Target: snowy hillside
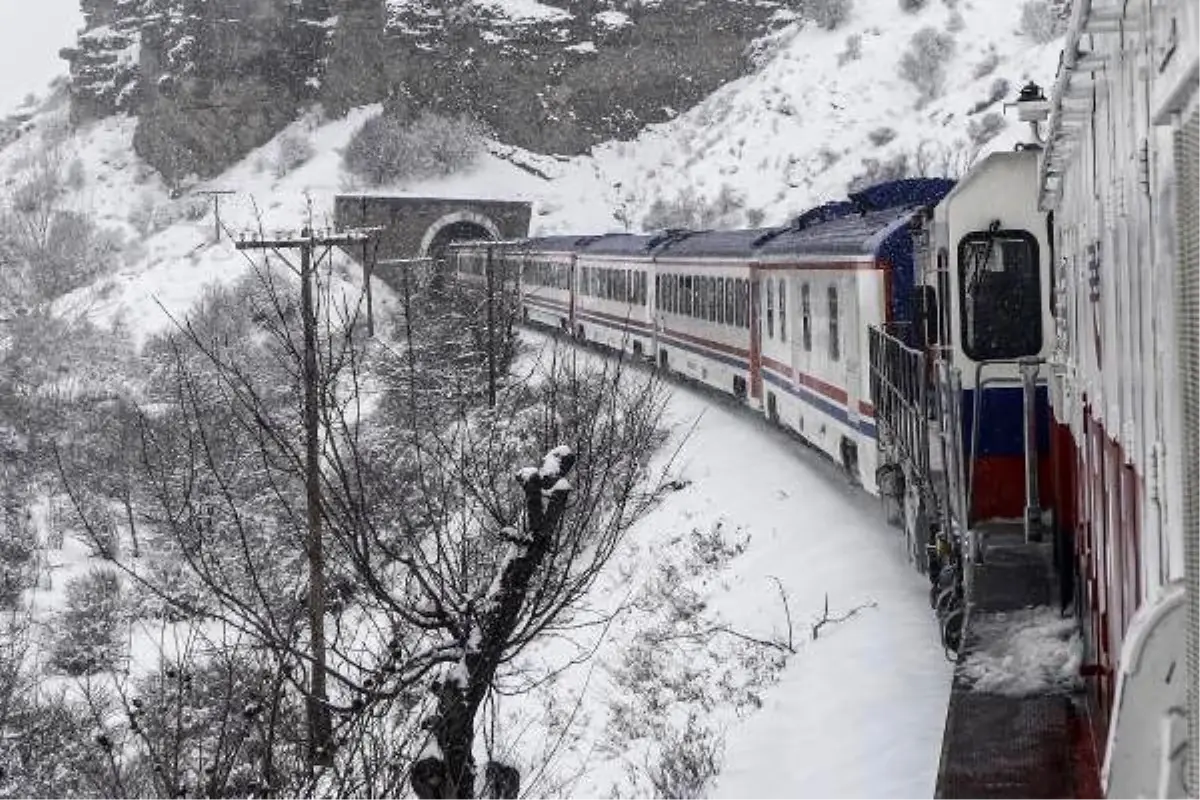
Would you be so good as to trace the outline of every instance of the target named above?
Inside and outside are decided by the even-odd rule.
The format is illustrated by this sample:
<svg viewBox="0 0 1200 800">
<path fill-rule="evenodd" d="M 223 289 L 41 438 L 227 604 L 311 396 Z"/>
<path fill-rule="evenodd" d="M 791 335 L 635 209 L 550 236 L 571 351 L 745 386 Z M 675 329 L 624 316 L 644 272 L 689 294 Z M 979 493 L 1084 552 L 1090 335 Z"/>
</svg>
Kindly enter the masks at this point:
<svg viewBox="0 0 1200 800">
<path fill-rule="evenodd" d="M 673 474 L 679 487 L 639 524 L 588 600 L 596 610 L 631 604 L 597 639 L 550 643 L 532 656 L 552 665 L 595 647 L 595 659 L 574 666 L 520 700 L 500 700 L 507 730 L 498 744 L 525 768 L 546 765 L 525 786 L 533 794 L 650 794 L 643 776 L 670 745 L 708 754 L 721 769 L 714 790 L 722 796 L 921 796 L 932 792 L 950 676 L 922 579 L 904 560 L 898 538 L 841 476 L 780 433 L 682 390 L 669 406 L 676 441 L 699 419 Z M 657 207 L 721 205 L 716 221 L 725 225 L 779 224 L 813 204 L 844 196 L 850 183 L 872 176 L 960 174 L 983 151 L 1011 148 L 1025 133 L 1001 108 L 1028 79 L 1047 87 L 1054 80 L 1058 44 L 1036 45 L 1020 31 L 1021 5 L 989 0 L 930 1 L 913 13 L 892 0 L 858 0 L 847 20 L 834 32 L 795 22 L 760 46 L 757 72 L 720 89 L 698 106 L 628 142 L 611 142 L 575 159 L 532 153 L 492 141 L 474 168 L 449 178 L 373 188 L 370 193 L 532 200 L 534 234 L 636 230 Z M 247 230 L 274 232 L 330 226 L 335 194 L 364 191 L 342 170 L 342 154 L 354 131 L 380 107 L 360 107 L 333 121 L 315 109 L 219 177 L 175 192 L 132 151 L 136 120 L 122 115 L 72 128 L 63 93 L 49 97 L 0 154 L 0 177 L 8 207 L 28 217 L 52 206 L 90 222 L 98 278 L 55 299 L 52 310 L 62 319 L 85 319 L 138 345 L 192 307 L 208 284 L 234 282 L 251 264 L 230 239 Z M 914 34 L 927 27 L 949 35 L 943 92 L 925 103 L 899 66 Z M 64 602 L 64 583 L 98 560 L 70 541 L 46 557 L 46 581 L 30 594 L 40 622 Z M 827 597 L 830 616 L 853 615 L 813 636 L 811 628 Z M 135 660 L 153 652 L 150 634 L 131 634 Z M 382 288 L 375 293 L 376 313 L 386 319 L 396 300 Z M 206 190 L 224 190 L 218 231 Z M 489 5 L 541 12 L 543 4 L 489 0 Z M 25 310 L 4 297 L 0 317 L 8 321 Z M 344 258 L 340 277 L 350 286 L 358 279 Z M 104 380 L 104 361 L 89 369 L 89 380 Z M 33 518 L 43 528 L 47 509 L 39 506 Z"/>
</svg>

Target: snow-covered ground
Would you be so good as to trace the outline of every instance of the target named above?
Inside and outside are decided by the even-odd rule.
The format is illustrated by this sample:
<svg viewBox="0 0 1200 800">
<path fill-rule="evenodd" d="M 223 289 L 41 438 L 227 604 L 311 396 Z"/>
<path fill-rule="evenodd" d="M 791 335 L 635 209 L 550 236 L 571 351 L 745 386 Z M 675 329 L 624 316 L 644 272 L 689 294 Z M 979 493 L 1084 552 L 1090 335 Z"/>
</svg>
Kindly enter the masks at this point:
<svg viewBox="0 0 1200 800">
<path fill-rule="evenodd" d="M 626 608 L 603 633 L 545 646 L 539 654 L 543 668 L 596 646 L 596 657 L 570 669 L 532 696 L 502 701 L 509 731 L 525 731 L 523 741 L 511 741 L 518 756 L 536 763 L 546 755 L 538 735 L 564 734 L 572 743 L 557 751 L 532 793 L 552 790 L 574 796 L 636 796 L 649 790 L 630 776 L 655 765 L 665 741 L 681 735 L 689 711 L 699 711 L 698 725 L 723 740 L 715 797 L 917 797 L 933 795 L 952 669 L 938 641 L 937 624 L 928 602 L 928 583 L 905 559 L 899 535 L 886 524 L 877 502 L 855 487 L 827 460 L 747 410 L 716 401 L 706 392 L 674 384 L 666 418 L 673 432 L 652 470 L 674 458 L 669 473 L 680 485 L 631 531 L 625 545 L 592 593 L 589 604 L 602 609 Z M 843 622 L 822 626 L 814 641 L 811 626 L 822 614 L 827 595 L 831 619 L 860 609 Z M 787 642 L 789 612 L 796 654 L 746 640 Z M 552 345 L 540 334 L 525 337 L 543 352 Z M 729 631 L 698 640 L 688 637 L 718 627 Z"/>
<path fill-rule="evenodd" d="M 508 747 L 521 764 L 548 764 L 530 777 L 532 794 L 629 795 L 651 791 L 639 778 L 688 727 L 687 711 L 719 747 L 720 777 L 712 789 L 720 796 L 923 796 L 932 794 L 951 673 L 940 646 L 924 580 L 905 562 L 899 538 L 885 525 L 875 503 L 805 447 L 709 396 L 677 388 L 668 410 L 679 434 L 695 425 L 674 466 L 681 486 L 640 523 L 588 602 L 598 608 L 622 609 L 599 641 L 595 657 L 520 700 L 502 701 Z M 372 189 L 391 194 L 524 199 L 535 203 L 534 233 L 606 231 L 637 227 L 652 202 L 690 191 L 709 199 L 727 185 L 769 224 L 780 222 L 815 203 L 840 196 L 868 157 L 886 161 L 904 153 L 934 172 L 963 166 L 970 122 L 1001 105 L 968 115 L 1002 77 L 1014 93 L 1027 78 L 1047 86 L 1053 80 L 1058 44 L 1035 46 L 1017 32 L 1019 4 L 958 0 L 962 21 L 944 95 L 918 111 L 916 91 L 897 76 L 897 63 L 912 33 L 923 26 L 950 27 L 954 11 L 939 1 L 910 16 L 891 0 L 859 0 L 848 23 L 836 32 L 790 27 L 765 52 L 760 70 L 719 90 L 698 107 L 630 142 L 599 145 L 591 155 L 569 159 L 526 153 L 494 142 L 474 170 L 447 179 Z M 232 282 L 249 266 L 227 233 L 262 229 L 271 232 L 330 226 L 335 194 L 361 191 L 340 171 L 341 150 L 372 107 L 329 121 L 314 112 L 281 134 L 308 140 L 314 156 L 292 170 L 278 171 L 279 139 L 263 146 L 218 178 L 188 188 L 235 190 L 220 207 L 226 234 L 216 243 L 208 202 L 192 193 L 173 199 L 161 179 L 132 152 L 134 119 L 112 117 L 62 136 L 66 110 L 60 99 L 35 118 L 33 130 L 0 152 L 0 179 L 11 191 L 50 159 L 63 173 L 78 172 L 61 201 L 126 237 L 111 275 L 58 301 L 58 311 L 125 328 L 137 343 L 189 308 L 208 282 Z M 66 578 L 88 568 L 86 551 L 71 542 L 50 555 L 53 579 L 34 594 L 41 614 L 60 606 Z M 549 664 L 598 642 L 551 643 L 535 656 Z M 810 626 L 828 599 L 831 616 L 859 611 L 811 639 Z M 1010 147 L 1023 133 L 1010 114 L 1007 126 L 985 149 Z M 860 36 L 861 57 L 838 64 L 850 36 Z M 795 654 L 785 647 L 790 612 Z M 151 653 L 149 633 L 134 649 Z M 384 315 L 388 293 L 376 293 Z"/>
</svg>

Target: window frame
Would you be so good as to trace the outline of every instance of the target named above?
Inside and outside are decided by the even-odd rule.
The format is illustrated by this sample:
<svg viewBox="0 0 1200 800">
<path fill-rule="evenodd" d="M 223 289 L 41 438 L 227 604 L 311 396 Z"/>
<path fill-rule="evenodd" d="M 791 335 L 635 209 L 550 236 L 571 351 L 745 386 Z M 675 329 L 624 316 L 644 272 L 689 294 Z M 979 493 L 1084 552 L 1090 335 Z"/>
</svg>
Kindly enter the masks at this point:
<svg viewBox="0 0 1200 800">
<path fill-rule="evenodd" d="M 958 262 L 955 270 L 958 283 L 958 329 L 961 349 L 967 357 L 976 362 L 992 360 L 1012 360 L 1024 357 L 1037 356 L 1045 346 L 1046 334 L 1043 318 L 1044 301 L 1041 262 L 1041 254 L 1037 237 L 1026 229 L 999 229 L 994 231 L 971 231 L 960 238 L 956 249 Z M 966 267 L 967 247 L 972 243 L 988 239 L 1002 239 L 1019 241 L 1029 246 L 1033 273 L 1037 310 L 1033 321 L 1036 325 L 1037 339 L 1036 349 L 1029 353 L 1009 352 L 981 355 L 976 348 L 967 326 L 967 316 L 968 301 Z M 1029 321 L 1024 320 L 1018 326 L 1028 325 Z"/>
<path fill-rule="evenodd" d="M 841 330 L 840 321 L 840 303 L 839 290 L 836 283 L 830 283 L 827 292 L 827 302 L 829 321 L 829 344 L 828 351 L 831 362 L 840 362 L 841 352 L 840 334 Z"/>
</svg>

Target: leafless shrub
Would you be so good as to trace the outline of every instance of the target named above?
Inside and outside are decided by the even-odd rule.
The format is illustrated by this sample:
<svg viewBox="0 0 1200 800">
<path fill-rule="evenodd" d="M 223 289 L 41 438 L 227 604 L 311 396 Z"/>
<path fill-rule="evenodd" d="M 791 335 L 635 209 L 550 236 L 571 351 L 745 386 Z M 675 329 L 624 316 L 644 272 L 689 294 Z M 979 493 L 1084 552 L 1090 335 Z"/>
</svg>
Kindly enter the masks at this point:
<svg viewBox="0 0 1200 800">
<path fill-rule="evenodd" d="M 955 50 L 954 38 L 950 35 L 942 32 L 933 27 L 925 27 L 915 33 L 910 41 L 909 46 L 901 58 L 899 66 L 900 76 L 911 83 L 919 91 L 919 107 L 941 95 L 944 89 L 947 62 L 953 57 Z"/>
<path fill-rule="evenodd" d="M 88 573 L 68 582 L 66 605 L 60 616 L 59 633 L 53 644 L 50 661 L 54 668 L 73 676 L 87 675 L 115 667 L 123 654 L 122 631 L 123 617 L 121 580 L 112 569 L 94 569 Z"/>
<path fill-rule="evenodd" d="M 16 607 L 22 592 L 32 586 L 36 577 L 34 569 L 37 543 L 35 538 L 36 534 L 25 510 L 19 507 L 6 507 L 0 520 L 0 608 L 10 609 Z"/>
<path fill-rule="evenodd" d="M 996 137 L 1006 126 L 1006 122 L 1002 114 L 991 112 L 978 119 L 972 119 L 968 125 L 968 137 L 972 145 L 976 147 L 981 147 Z"/>
<path fill-rule="evenodd" d="M 928 0 L 899 0 L 899 4 L 902 11 L 909 13 L 914 13 L 919 11 L 927 5 Z"/>
<path fill-rule="evenodd" d="M 671 200 L 655 198 L 642 221 L 642 230 L 653 231 L 679 228 L 696 230 L 733 227 L 740 224 L 743 214 L 745 197 L 725 183 L 712 200 L 706 200 L 690 186 L 684 188 Z"/>
<path fill-rule="evenodd" d="M 798 12 L 802 18 L 812 22 L 825 30 L 834 30 L 841 26 L 850 15 L 853 5 L 853 0 L 800 0 Z"/>
<path fill-rule="evenodd" d="M 724 737 L 701 725 L 693 711 L 681 731 L 671 730 L 661 743 L 655 762 L 646 766 L 646 775 L 657 798 L 702 798 L 707 796 L 707 790 L 720 771 L 722 755 L 724 748 Z"/>
<path fill-rule="evenodd" d="M 947 22 L 947 31 L 954 33 L 962 31 L 966 25 L 965 20 L 961 12 L 956 10 L 951 13 Z"/>
<path fill-rule="evenodd" d="M 1022 5 L 1019 31 L 1037 44 L 1046 44 L 1058 38 L 1065 32 L 1066 22 L 1056 5 L 1050 0 L 1028 0 Z"/>
<path fill-rule="evenodd" d="M 897 135 L 895 129 L 887 126 L 883 126 L 873 130 L 868 133 L 868 138 L 872 145 L 877 147 L 881 147 L 892 141 Z"/>
<path fill-rule="evenodd" d="M 976 80 L 987 76 L 993 73 L 998 65 L 1000 60 L 999 54 L 994 49 L 990 49 L 987 54 L 974 69 L 973 76 Z"/>
<path fill-rule="evenodd" d="M 842 66 L 853 61 L 859 60 L 861 57 L 862 34 L 858 33 L 847 36 L 844 50 L 838 56 L 838 65 Z"/>
<path fill-rule="evenodd" d="M 910 168 L 909 163 L 909 155 L 905 153 L 898 153 L 889 159 L 883 160 L 872 158 L 862 159 L 863 171 L 852 177 L 847 186 L 847 191 L 852 193 L 876 184 L 908 177 Z"/>
<path fill-rule="evenodd" d="M 311 159 L 315 153 L 311 140 L 301 132 L 291 130 L 281 135 L 277 142 L 273 168 L 275 177 L 280 179 Z"/>
<path fill-rule="evenodd" d="M 385 113 L 368 119 L 351 138 L 343 154 L 343 165 L 347 171 L 372 187 L 403 180 L 414 180 L 449 175 L 470 168 L 483 152 L 483 130 L 479 125 L 464 117 L 452 119 L 425 112 L 409 125 Z"/>
</svg>

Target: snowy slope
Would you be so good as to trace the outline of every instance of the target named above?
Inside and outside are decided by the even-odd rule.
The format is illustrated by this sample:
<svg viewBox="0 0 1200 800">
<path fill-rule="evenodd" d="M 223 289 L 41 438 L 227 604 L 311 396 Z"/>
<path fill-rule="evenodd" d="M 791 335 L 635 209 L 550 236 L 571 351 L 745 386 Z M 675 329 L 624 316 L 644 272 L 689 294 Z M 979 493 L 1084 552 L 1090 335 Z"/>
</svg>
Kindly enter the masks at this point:
<svg viewBox="0 0 1200 800">
<path fill-rule="evenodd" d="M 704 601 L 705 618 L 745 634 L 776 640 L 786 630 L 777 577 L 793 614 L 798 652 L 786 656 L 722 634 L 705 648 L 683 650 L 666 665 L 678 680 L 673 693 L 695 685 L 712 696 L 676 703 L 668 714 L 634 716 L 635 726 L 614 742 L 614 717 L 632 712 L 630 654 L 654 655 L 645 626 L 667 622 L 653 592 L 642 598 L 652 613 L 620 616 L 608 630 L 593 663 L 570 671 L 532 700 L 502 708 L 516 732 L 507 744 L 522 758 L 533 760 L 550 747 L 554 755 L 532 792 L 599 795 L 647 793 L 628 773 L 653 759 L 663 732 L 678 731 L 688 708 L 700 709 L 701 724 L 723 735 L 721 777 L 714 790 L 721 796 L 923 796 L 932 792 L 950 673 L 939 646 L 922 579 L 912 571 L 873 506 L 787 438 L 687 392 L 677 392 L 670 411 L 681 430 L 701 418 L 682 455 L 680 478 L 690 482 L 644 520 L 592 601 L 600 608 L 652 587 L 665 565 L 689 559 L 718 522 L 729 552 L 682 581 Z M 1020 4 L 958 0 L 962 20 L 945 95 L 917 111 L 917 91 L 897 76 L 897 63 L 914 30 L 930 25 L 946 29 L 954 12 L 935 0 L 914 16 L 901 12 L 894 0 L 860 0 L 847 24 L 834 33 L 794 25 L 775 39 L 758 72 L 721 89 L 700 106 L 630 142 L 599 146 L 591 156 L 570 159 L 527 153 L 494 143 L 475 169 L 450 179 L 374 189 L 380 193 L 526 199 L 535 203 L 534 232 L 598 232 L 636 227 L 653 201 L 689 190 L 711 199 L 727 184 L 769 223 L 781 222 L 813 203 L 842 195 L 867 158 L 887 161 L 923 148 L 929 170 L 961 167 L 967 159 L 969 123 L 1000 105 L 969 115 L 1000 76 L 1009 80 L 1012 95 L 1027 78 L 1048 86 L 1055 72 L 1057 45 L 1033 46 L 1016 32 Z M 58 311 L 125 327 L 138 342 L 190 307 L 206 283 L 235 280 L 249 265 L 226 234 L 216 243 L 208 201 L 189 193 L 177 198 L 132 152 L 134 119 L 96 121 L 63 138 L 66 110 L 60 98 L 45 105 L 26 134 L 0 152 L 0 180 L 11 192 L 50 159 L 65 175 L 80 165 L 61 202 L 124 234 L 125 244 L 109 276 L 58 301 Z M 288 172 L 277 170 L 279 141 L 267 144 L 217 179 L 190 188 L 235 190 L 221 205 L 226 232 L 260 229 L 272 232 L 329 226 L 335 194 L 358 190 L 340 170 L 340 152 L 356 127 L 378 109 L 364 108 L 331 122 L 314 113 L 282 134 L 311 142 L 314 157 Z M 70 545 L 53 559 L 63 567 L 37 600 L 43 611 L 59 605 L 66 576 L 87 569 L 82 550 Z M 809 642 L 808 627 L 828 592 L 831 614 L 873 604 Z M 1009 148 L 1022 134 L 1012 117 L 988 148 Z M 861 35 L 861 58 L 838 65 L 851 35 Z M 871 133 L 892 127 L 894 139 L 873 145 Z M 995 71 L 976 77 L 977 66 L 995 54 Z"/>
<path fill-rule="evenodd" d="M 739 409 L 713 402 L 710 395 L 676 386 L 666 415 L 674 436 L 655 460 L 660 465 L 674 456 L 669 474 L 683 484 L 635 527 L 588 600 L 598 612 L 632 606 L 600 633 L 579 632 L 571 643 L 555 642 L 541 648 L 542 670 L 595 647 L 595 657 L 567 671 L 534 695 L 502 700 L 504 743 L 535 766 L 547 751 L 553 753 L 549 767 L 528 790 L 533 796 L 645 796 L 652 787 L 631 777 L 654 764 L 664 742 L 678 735 L 691 711 L 719 742 L 721 771 L 714 797 L 917 797 L 933 795 L 952 668 L 940 646 L 926 581 L 906 561 L 897 531 L 886 526 L 879 506 L 851 485 L 837 469 L 791 437 Z M 780 651 L 725 634 L 690 642 L 684 634 L 719 626 L 759 639 L 786 642 L 790 612 L 796 653 L 777 663 Z M 810 627 L 820 616 L 827 595 L 831 618 L 862 609 L 844 622 L 825 626 L 813 641 Z M 526 336 L 547 362 L 553 344 L 538 334 Z M 724 550 L 705 538 L 718 525 Z M 571 742 L 556 750 L 556 734 Z"/>
</svg>

